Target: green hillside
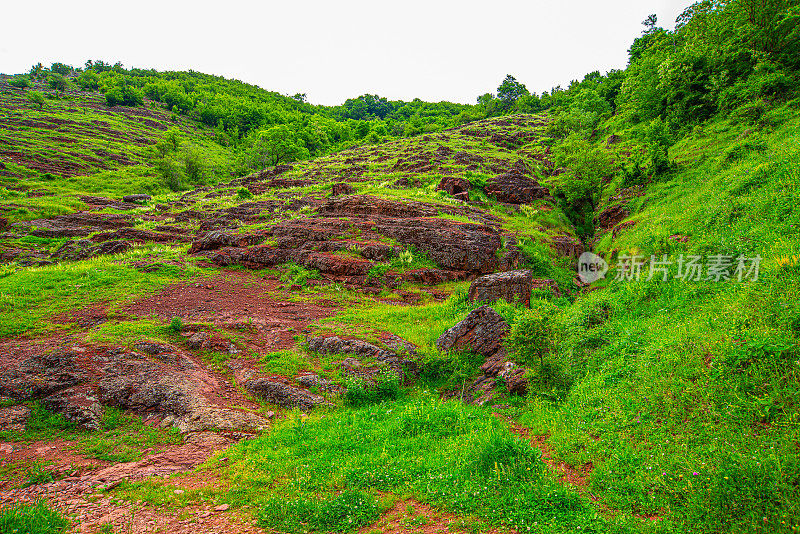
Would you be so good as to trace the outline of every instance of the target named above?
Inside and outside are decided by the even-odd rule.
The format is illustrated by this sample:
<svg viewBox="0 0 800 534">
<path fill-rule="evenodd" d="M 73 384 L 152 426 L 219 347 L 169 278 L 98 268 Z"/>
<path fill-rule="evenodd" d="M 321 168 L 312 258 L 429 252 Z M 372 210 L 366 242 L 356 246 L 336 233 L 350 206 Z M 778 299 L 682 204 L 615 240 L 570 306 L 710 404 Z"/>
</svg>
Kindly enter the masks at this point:
<svg viewBox="0 0 800 534">
<path fill-rule="evenodd" d="M 0 417 L 0 440 L 13 451 L 0 464 L 0 502 L 23 503 L 47 496 L 50 508 L 0 505 L 0 526 L 30 514 L 55 525 L 59 514 L 87 532 L 211 529 L 235 532 L 496 532 L 787 533 L 800 531 L 800 145 L 800 8 L 795 1 L 695 3 L 666 31 L 651 17 L 630 49 L 626 70 L 590 74 L 566 88 L 533 95 L 511 75 L 473 106 L 390 101 L 368 94 L 335 107 L 316 106 L 243 83 L 193 72 L 161 72 L 90 62 L 81 70 L 58 64 L 0 82 Z M 473 298 L 487 275 L 528 276 L 523 295 L 488 303 Z M 608 269 L 604 277 L 587 281 L 583 252 Z M 54 443 L 56 453 L 39 453 L 42 442 Z"/>
</svg>

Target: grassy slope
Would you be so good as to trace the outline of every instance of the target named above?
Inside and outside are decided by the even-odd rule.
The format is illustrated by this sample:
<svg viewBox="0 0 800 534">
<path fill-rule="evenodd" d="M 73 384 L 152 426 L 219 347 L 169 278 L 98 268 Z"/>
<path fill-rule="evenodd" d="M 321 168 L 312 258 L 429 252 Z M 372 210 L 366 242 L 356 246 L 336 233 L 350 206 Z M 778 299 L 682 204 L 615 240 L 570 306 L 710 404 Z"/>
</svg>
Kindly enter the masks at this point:
<svg viewBox="0 0 800 534">
<path fill-rule="evenodd" d="M 75 211 L 86 207 L 79 197 L 83 195 L 94 195 L 120 199 L 124 195 L 140 193 L 157 194 L 169 191 L 162 176 L 153 165 L 155 155 L 153 146 L 171 127 L 179 129 L 185 150 L 195 153 L 203 163 L 203 179 L 211 184 L 230 178 L 233 151 L 212 141 L 213 131 L 156 106 L 140 108 L 108 107 L 100 94 L 75 91 L 65 93 L 59 99 L 48 99 L 42 110 L 25 98 L 25 91 L 13 88 L 5 82 L 0 82 L 0 190 L 0 215 L 10 222 L 50 217 Z"/>
<path fill-rule="evenodd" d="M 618 251 L 644 254 L 719 253 L 764 256 L 761 280 L 749 283 L 667 282 L 601 283 L 605 288 L 561 305 L 558 360 L 568 380 L 554 383 L 541 376 L 542 387 L 523 401 L 513 401 L 518 419 L 548 439 L 560 457 L 575 465 L 594 463 L 589 490 L 603 502 L 605 519 L 599 520 L 587 508 L 589 500 L 566 488 L 540 508 L 537 501 L 553 481 L 529 480 L 522 489 L 503 486 L 497 466 L 480 473 L 468 457 L 457 467 L 444 465 L 439 455 L 420 455 L 421 466 L 398 471 L 402 477 L 384 488 L 497 522 L 553 533 L 581 528 L 608 531 L 790 532 L 798 527 L 797 396 L 800 271 L 797 210 L 800 159 L 797 148 L 800 121 L 786 108 L 776 110 L 772 126 L 712 122 L 671 149 L 677 168 L 628 204 L 636 225 L 617 234 L 600 235 L 595 248 L 612 260 Z M 226 498 L 239 505 L 264 486 L 264 476 L 281 482 L 255 501 L 265 503 L 274 495 L 312 499 L 345 487 L 355 488 L 383 453 L 397 463 L 413 454 L 417 437 L 385 432 L 404 421 L 388 420 L 386 410 L 413 411 L 418 400 L 410 399 L 378 409 L 347 410 L 307 424 L 293 420 L 273 435 L 242 444 L 229 454 L 235 467 L 227 471 L 231 484 L 239 489 Z M 446 196 L 435 191 L 440 175 L 422 175 L 419 187 L 387 189 L 402 173 L 392 172 L 393 164 L 407 152 L 434 151 L 440 144 L 514 162 L 520 154 L 477 141 L 433 136 L 335 154 L 296 166 L 288 177 L 301 178 L 306 172 L 328 173 L 335 182 L 351 157 L 367 156 L 365 180 L 354 184 L 357 192 L 451 204 Z M 470 309 L 455 297 L 448 303 L 405 308 L 364 299 L 334 322 L 391 331 L 421 345 L 429 355 L 436 336 Z M 571 232 L 559 210 L 508 211 L 489 201 L 485 207 L 532 242 L 529 260 L 550 260 L 553 256 L 532 244 L 550 234 Z M 57 278 L 55 293 L 38 292 L 30 307 L 48 311 L 59 294 L 59 309 L 71 307 L 83 297 L 60 290 L 72 275 L 58 278 L 65 267 L 48 267 L 21 271 L 4 278 L 6 301 L 18 298 L 13 289 L 29 285 L 25 280 Z M 487 479 L 495 492 L 476 500 L 465 493 L 437 493 L 438 484 L 419 486 L 420 477 L 437 475 L 441 471 L 457 477 L 443 486 L 448 491 Z M 358 424 L 371 448 L 352 441 L 353 464 L 331 464 L 343 444 L 335 425 Z M 449 408 L 471 419 L 472 429 L 490 429 L 507 442 L 511 435 L 495 426 L 487 410 Z M 254 200 L 323 193 L 327 186 L 315 185 L 261 193 Z M 286 487 L 289 474 L 310 462 L 327 468 L 301 479 L 308 486 Z M 235 190 L 222 197 L 205 199 L 196 209 L 220 208 L 240 203 Z M 108 297 L 119 301 L 112 293 L 144 275 L 115 270 Z M 531 492 L 530 506 L 505 507 L 504 495 Z M 436 434 L 452 425 L 445 420 L 430 423 L 423 441 L 439 444 Z M 310 442 L 331 443 L 318 450 L 288 439 L 299 431 Z M 447 172 L 479 181 L 481 177 L 452 162 Z M 480 435 L 454 448 L 489 447 Z M 135 496 L 159 491 L 143 486 L 123 490 Z M 277 464 L 257 467 L 273 457 L 275 447 L 284 452 Z M 572 276 L 562 267 L 550 272 L 565 279 Z M 74 269 L 91 269 L 92 262 L 80 262 Z M 678 234 L 690 237 L 687 243 L 668 237 Z M 23 330 L 43 325 L 23 323 L 15 319 Z M 657 516 L 659 521 L 645 521 L 636 516 Z M 442 405 L 431 404 L 423 411 L 434 412 Z M 169 279 L 187 275 L 179 268 Z M 152 284 L 165 283 L 154 272 Z M 519 312 L 502 308 L 507 317 Z M 5 319 L 13 318 L 6 303 Z"/>
</svg>

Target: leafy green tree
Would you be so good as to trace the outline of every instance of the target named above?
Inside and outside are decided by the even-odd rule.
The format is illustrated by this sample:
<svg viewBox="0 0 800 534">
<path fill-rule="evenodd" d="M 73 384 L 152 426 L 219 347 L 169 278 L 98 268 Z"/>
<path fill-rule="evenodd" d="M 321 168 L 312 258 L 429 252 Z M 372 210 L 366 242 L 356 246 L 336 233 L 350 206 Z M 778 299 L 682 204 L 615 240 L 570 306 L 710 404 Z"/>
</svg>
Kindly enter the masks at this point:
<svg viewBox="0 0 800 534">
<path fill-rule="evenodd" d="M 26 93 L 27 99 L 34 104 L 39 106 L 39 109 L 42 110 L 45 104 L 45 97 L 41 92 L 37 91 L 30 91 Z"/>
<path fill-rule="evenodd" d="M 484 117 L 488 117 L 493 116 L 498 106 L 498 102 L 492 93 L 486 93 L 477 97 L 478 104 L 484 111 Z"/>
<path fill-rule="evenodd" d="M 532 299 L 529 310 L 516 320 L 512 326 L 505 340 L 506 345 L 519 363 L 523 365 L 530 365 L 537 363 L 542 367 L 546 356 L 554 352 L 556 346 L 555 342 L 558 330 L 556 318 L 560 310 L 557 306 L 542 300 Z"/>
<path fill-rule="evenodd" d="M 55 90 L 59 92 L 63 92 L 67 90 L 69 85 L 67 79 L 62 75 L 57 73 L 53 73 L 48 76 L 47 81 L 50 88 Z"/>
<path fill-rule="evenodd" d="M 82 90 L 87 91 L 98 90 L 100 83 L 100 77 L 95 71 L 91 70 L 86 70 L 78 76 L 75 80 L 76 83 Z"/>
<path fill-rule="evenodd" d="M 109 106 L 114 106 L 119 105 L 132 107 L 142 105 L 143 103 L 143 96 L 140 90 L 130 85 L 123 83 L 123 84 L 113 86 L 107 89 L 104 95 Z"/>
<path fill-rule="evenodd" d="M 72 66 L 59 62 L 55 62 L 51 64 L 50 70 L 51 72 L 59 74 L 63 76 L 67 76 L 71 74 L 74 70 Z"/>
<path fill-rule="evenodd" d="M 40 62 L 35 65 L 32 66 L 29 73 L 32 79 L 38 79 L 42 76 L 44 71 L 44 67 L 41 62 Z"/>
<path fill-rule="evenodd" d="M 504 110 L 509 110 L 520 97 L 530 94 L 525 85 L 518 82 L 512 75 L 508 74 L 497 89 L 497 97 L 501 103 Z"/>
<path fill-rule="evenodd" d="M 252 145 L 247 152 L 250 167 L 254 169 L 261 169 L 284 162 L 289 162 L 308 157 L 308 150 L 298 140 L 290 128 L 285 125 L 277 125 L 258 132 L 253 136 Z"/>
</svg>

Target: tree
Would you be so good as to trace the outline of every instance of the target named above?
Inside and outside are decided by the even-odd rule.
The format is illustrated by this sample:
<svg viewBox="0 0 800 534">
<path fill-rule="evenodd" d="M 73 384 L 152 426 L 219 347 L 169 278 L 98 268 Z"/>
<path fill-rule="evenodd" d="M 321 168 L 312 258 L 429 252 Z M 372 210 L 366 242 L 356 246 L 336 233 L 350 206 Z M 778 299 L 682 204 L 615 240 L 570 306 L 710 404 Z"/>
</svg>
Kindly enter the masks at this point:
<svg viewBox="0 0 800 534">
<path fill-rule="evenodd" d="M 44 67 L 41 62 L 37 63 L 37 64 L 32 66 L 30 70 L 30 74 L 31 78 L 36 79 L 40 78 L 42 76 L 44 69 Z"/>
<path fill-rule="evenodd" d="M 291 97 L 294 100 L 301 103 L 306 103 L 307 101 L 307 94 L 305 93 L 297 93 Z"/>
<path fill-rule="evenodd" d="M 260 169 L 283 162 L 289 162 L 308 157 L 308 150 L 300 144 L 294 133 L 285 125 L 276 125 L 256 133 L 253 137 L 253 145 L 248 151 L 250 166 L 255 169 Z"/>
<path fill-rule="evenodd" d="M 497 89 L 497 96 L 505 110 L 509 110 L 521 96 L 530 94 L 525 85 L 518 82 L 512 75 L 508 74 Z"/>
<path fill-rule="evenodd" d="M 68 87 L 68 83 L 66 79 L 62 74 L 54 73 L 49 75 L 47 79 L 48 85 L 50 88 L 60 92 L 66 91 Z"/>
<path fill-rule="evenodd" d="M 497 105 L 497 101 L 492 93 L 486 93 L 477 97 L 477 101 L 480 106 L 483 107 L 485 113 L 484 116 L 489 117 L 493 115 L 496 109 Z"/>
<path fill-rule="evenodd" d="M 26 95 L 27 99 L 31 102 L 39 106 L 39 109 L 42 110 L 45 104 L 45 100 L 44 96 L 41 92 L 37 91 L 29 91 Z"/>
<path fill-rule="evenodd" d="M 71 74 L 74 70 L 72 66 L 59 62 L 55 62 L 51 64 L 50 70 L 51 72 L 59 74 L 63 76 L 67 76 Z"/>
<path fill-rule="evenodd" d="M 87 70 L 81 74 L 74 80 L 80 88 L 85 91 L 96 90 L 99 88 L 100 78 L 98 74 L 92 70 Z"/>
<path fill-rule="evenodd" d="M 106 101 L 109 106 L 121 105 L 126 106 L 137 106 L 143 104 L 143 97 L 142 92 L 130 85 L 123 83 L 123 84 L 114 86 L 108 89 L 105 94 Z"/>
</svg>

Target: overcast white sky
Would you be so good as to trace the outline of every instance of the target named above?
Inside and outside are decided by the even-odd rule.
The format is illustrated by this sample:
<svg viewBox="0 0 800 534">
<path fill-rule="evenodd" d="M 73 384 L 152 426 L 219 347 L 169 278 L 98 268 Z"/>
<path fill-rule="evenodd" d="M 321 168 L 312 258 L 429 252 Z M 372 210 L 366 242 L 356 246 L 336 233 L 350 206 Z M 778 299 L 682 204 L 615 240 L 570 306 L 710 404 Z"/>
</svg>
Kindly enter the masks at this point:
<svg viewBox="0 0 800 534">
<path fill-rule="evenodd" d="M 625 67 L 629 43 L 642 32 L 641 20 L 656 12 L 661 26 L 672 28 L 676 17 L 692 0 L 490 0 L 485 2 L 422 0 L 389 3 L 376 0 L 250 2 L 233 0 L 223 2 L 183 1 L 36 0 L 24 2 L 4 2 L 0 41 L 0 73 L 23 73 L 39 60 L 47 66 L 54 60 L 80 66 L 89 58 L 160 70 L 190 69 L 239 79 L 283 94 L 306 93 L 311 103 L 333 105 L 365 93 L 376 93 L 391 99 L 439 101 L 474 103 L 479 94 L 494 91 L 508 72 L 533 91 L 542 92 L 591 71 Z"/>
</svg>

